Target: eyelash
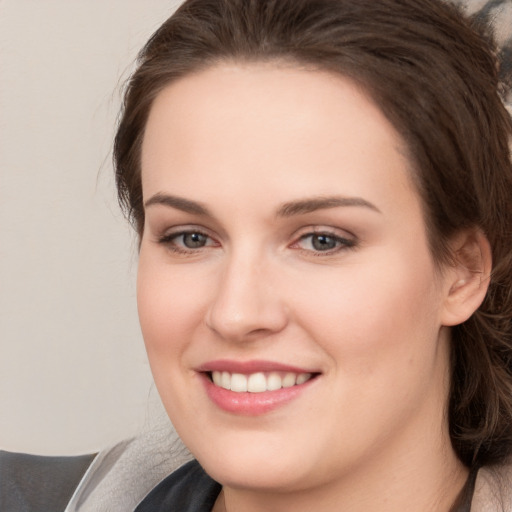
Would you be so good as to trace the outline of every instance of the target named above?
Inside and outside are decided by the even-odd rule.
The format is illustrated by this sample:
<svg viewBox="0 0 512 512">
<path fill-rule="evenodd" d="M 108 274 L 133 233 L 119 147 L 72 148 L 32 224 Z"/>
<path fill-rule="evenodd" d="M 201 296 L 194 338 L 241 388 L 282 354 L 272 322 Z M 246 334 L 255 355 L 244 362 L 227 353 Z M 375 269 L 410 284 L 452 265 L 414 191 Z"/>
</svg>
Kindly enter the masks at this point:
<svg viewBox="0 0 512 512">
<path fill-rule="evenodd" d="M 209 244 L 195 248 L 187 248 L 180 246 L 176 244 L 176 240 L 181 237 L 183 242 L 183 237 L 190 235 L 197 235 L 204 237 L 208 240 L 213 240 L 213 238 L 206 233 L 198 229 L 189 229 L 177 232 L 169 233 L 162 236 L 158 238 L 158 243 L 163 245 L 167 247 L 172 252 L 185 255 L 189 255 L 194 254 L 198 251 L 207 247 L 213 246 L 217 246 L 219 243 Z"/>
<path fill-rule="evenodd" d="M 347 250 L 356 248 L 359 242 L 354 238 L 346 238 L 327 230 L 319 230 L 317 231 L 310 231 L 302 235 L 294 242 L 290 246 L 290 247 L 317 257 L 328 256 Z M 197 252 L 209 247 L 217 247 L 220 245 L 208 234 L 198 229 L 190 229 L 169 233 L 157 238 L 158 243 L 167 247 L 167 249 L 177 254 L 188 255 L 198 254 Z M 198 235 L 205 238 L 206 244 L 195 248 L 185 248 L 183 237 L 189 235 Z M 315 249 L 313 241 L 314 237 L 323 237 L 333 242 L 335 247 L 325 250 Z M 299 246 L 299 244 L 307 239 L 311 239 L 311 243 L 314 249 L 306 249 Z M 181 245 L 177 245 L 176 240 L 182 238 Z M 213 241 L 213 243 L 208 243 L 208 241 Z"/>
<path fill-rule="evenodd" d="M 305 249 L 298 247 L 301 250 L 317 257 L 328 256 L 333 255 L 346 250 L 357 248 L 357 240 L 354 238 L 347 238 L 326 230 L 320 230 L 318 231 L 314 231 L 303 234 L 292 246 L 297 246 L 302 241 L 309 239 L 311 239 L 310 244 L 314 246 L 314 237 L 323 237 L 332 241 L 336 245 L 333 248 L 325 250 L 316 249 Z"/>
</svg>

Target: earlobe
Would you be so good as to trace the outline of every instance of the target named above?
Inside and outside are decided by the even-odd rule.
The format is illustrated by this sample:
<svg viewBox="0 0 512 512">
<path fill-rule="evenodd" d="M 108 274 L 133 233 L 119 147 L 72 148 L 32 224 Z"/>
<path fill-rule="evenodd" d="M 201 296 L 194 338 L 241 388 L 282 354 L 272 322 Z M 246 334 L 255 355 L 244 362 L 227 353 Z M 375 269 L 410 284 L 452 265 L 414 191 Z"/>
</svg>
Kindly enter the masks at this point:
<svg viewBox="0 0 512 512">
<path fill-rule="evenodd" d="M 492 266 L 492 255 L 490 245 L 484 233 L 479 229 L 473 229 L 462 232 L 452 242 L 453 254 L 453 261 L 447 268 L 445 272 L 446 286 L 446 293 L 442 316 L 442 325 L 451 326 L 460 324 L 467 320 L 478 308 L 484 300 L 489 285 Z"/>
</svg>

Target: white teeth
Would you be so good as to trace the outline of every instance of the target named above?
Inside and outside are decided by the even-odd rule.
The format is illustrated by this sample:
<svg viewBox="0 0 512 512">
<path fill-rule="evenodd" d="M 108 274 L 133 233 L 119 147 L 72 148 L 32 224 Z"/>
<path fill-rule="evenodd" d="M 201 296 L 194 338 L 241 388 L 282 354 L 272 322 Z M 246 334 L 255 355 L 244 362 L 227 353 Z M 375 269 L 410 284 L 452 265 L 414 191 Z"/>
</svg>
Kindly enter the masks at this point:
<svg viewBox="0 0 512 512">
<path fill-rule="evenodd" d="M 234 373 L 231 377 L 231 390 L 237 392 L 246 392 L 248 389 L 248 380 L 246 375 Z"/>
<path fill-rule="evenodd" d="M 267 380 L 267 389 L 270 391 L 281 389 L 282 385 L 282 381 L 281 376 L 277 373 L 273 372 L 268 375 Z"/>
<path fill-rule="evenodd" d="M 212 379 L 216 386 L 222 387 L 222 373 L 218 371 L 213 371 L 212 374 Z"/>
<path fill-rule="evenodd" d="M 300 385 L 306 382 L 311 376 L 312 375 L 307 373 L 303 373 L 298 375 L 297 374 L 296 384 L 299 385 Z"/>
<path fill-rule="evenodd" d="M 291 387 L 295 385 L 296 383 L 296 374 L 292 373 L 287 373 L 283 379 L 282 382 L 282 386 L 285 388 Z"/>
<path fill-rule="evenodd" d="M 258 393 L 266 391 L 273 391 L 294 386 L 303 384 L 309 380 L 313 375 L 309 373 L 302 373 L 298 374 L 290 372 L 285 373 L 273 372 L 266 374 L 262 372 L 247 375 L 236 373 L 232 374 L 226 371 L 212 371 L 212 377 L 213 383 L 217 386 L 236 392 L 245 392 Z"/>
<path fill-rule="evenodd" d="M 222 372 L 221 379 L 221 387 L 226 388 L 224 389 L 230 390 L 231 388 L 231 374 L 228 372 Z"/>
<path fill-rule="evenodd" d="M 266 379 L 264 373 L 256 373 L 250 375 L 248 379 L 248 384 L 247 388 L 249 392 L 257 393 L 259 392 L 263 392 L 267 390 L 267 386 Z"/>
</svg>

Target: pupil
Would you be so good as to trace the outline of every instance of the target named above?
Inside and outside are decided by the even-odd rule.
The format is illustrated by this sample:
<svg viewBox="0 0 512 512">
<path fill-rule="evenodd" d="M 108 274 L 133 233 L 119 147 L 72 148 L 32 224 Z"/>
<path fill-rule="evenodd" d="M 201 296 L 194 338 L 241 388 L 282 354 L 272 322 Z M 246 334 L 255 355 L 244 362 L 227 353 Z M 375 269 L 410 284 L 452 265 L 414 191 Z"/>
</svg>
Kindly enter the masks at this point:
<svg viewBox="0 0 512 512">
<path fill-rule="evenodd" d="M 326 235 L 315 235 L 312 240 L 312 244 L 315 250 L 324 251 L 336 248 L 336 241 L 333 237 Z"/>
<path fill-rule="evenodd" d="M 183 235 L 183 241 L 184 245 L 188 248 L 198 248 L 203 247 L 206 243 L 206 236 L 200 233 L 188 233 Z"/>
</svg>

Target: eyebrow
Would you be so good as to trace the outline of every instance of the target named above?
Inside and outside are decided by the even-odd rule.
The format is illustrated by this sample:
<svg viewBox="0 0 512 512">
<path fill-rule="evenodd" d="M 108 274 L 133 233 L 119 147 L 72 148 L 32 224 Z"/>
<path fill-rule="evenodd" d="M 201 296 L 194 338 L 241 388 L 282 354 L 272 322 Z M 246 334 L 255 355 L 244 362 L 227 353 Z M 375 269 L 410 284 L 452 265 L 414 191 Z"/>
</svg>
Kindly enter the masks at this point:
<svg viewBox="0 0 512 512">
<path fill-rule="evenodd" d="M 332 196 L 321 196 L 284 203 L 278 210 L 276 215 L 279 217 L 288 217 L 310 213 L 319 210 L 340 207 L 362 207 L 367 208 L 376 212 L 381 213 L 379 209 L 373 204 L 362 198 L 358 197 Z"/>
<path fill-rule="evenodd" d="M 180 197 L 161 193 L 157 193 L 147 200 L 144 205 L 146 208 L 153 205 L 162 205 L 174 208 L 190 214 L 207 216 L 211 216 L 207 208 L 203 204 Z"/>
<path fill-rule="evenodd" d="M 286 202 L 277 209 L 276 217 L 288 217 L 310 213 L 319 210 L 340 207 L 363 207 L 381 213 L 379 209 L 373 204 L 362 198 L 358 197 L 332 196 L 322 196 Z M 157 193 L 147 200 L 144 205 L 146 208 L 153 205 L 163 205 L 177 209 L 186 213 L 205 216 L 212 216 L 207 207 L 201 203 L 180 197 L 161 193 Z"/>
</svg>

